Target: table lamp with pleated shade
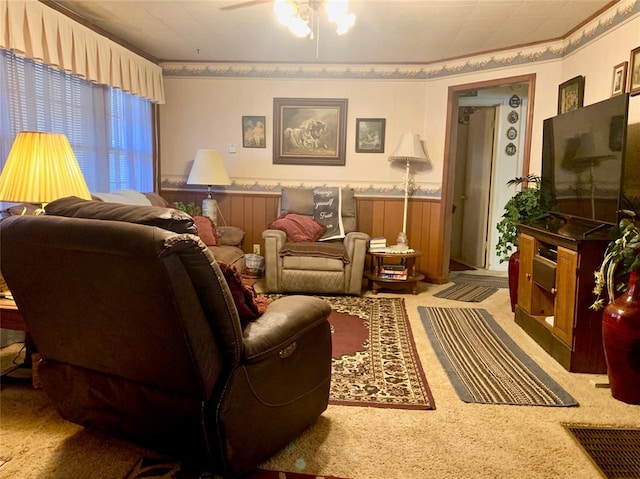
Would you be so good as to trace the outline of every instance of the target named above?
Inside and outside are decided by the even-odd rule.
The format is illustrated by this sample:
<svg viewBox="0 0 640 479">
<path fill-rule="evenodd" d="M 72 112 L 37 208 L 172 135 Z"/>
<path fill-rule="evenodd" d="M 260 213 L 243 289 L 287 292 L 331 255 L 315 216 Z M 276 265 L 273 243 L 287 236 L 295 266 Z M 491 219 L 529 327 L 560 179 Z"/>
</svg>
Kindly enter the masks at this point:
<svg viewBox="0 0 640 479">
<path fill-rule="evenodd" d="M 18 134 L 10 151 L 0 177 L 0 201 L 30 203 L 39 204 L 43 207 L 48 203 L 59 198 L 70 196 L 75 196 L 85 199 L 92 199 L 77 161 L 66 136 L 59 133 L 22 131 Z"/>
</svg>

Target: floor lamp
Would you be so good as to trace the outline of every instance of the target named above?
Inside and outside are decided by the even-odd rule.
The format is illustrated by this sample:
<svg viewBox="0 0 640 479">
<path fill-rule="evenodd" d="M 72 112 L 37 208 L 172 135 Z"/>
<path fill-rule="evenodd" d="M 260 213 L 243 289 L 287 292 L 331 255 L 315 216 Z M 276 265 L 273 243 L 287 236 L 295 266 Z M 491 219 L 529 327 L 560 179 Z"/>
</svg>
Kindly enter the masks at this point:
<svg viewBox="0 0 640 479">
<path fill-rule="evenodd" d="M 23 131 L 17 135 L 8 156 L 0 178 L 0 201 L 40 204 L 42 208 L 48 203 L 59 198 L 70 196 L 75 196 L 85 199 L 91 199 L 91 195 L 88 189 L 77 161 L 65 134 L 44 132 L 33 132 Z"/>
<path fill-rule="evenodd" d="M 419 135 L 411 133 L 403 133 L 399 143 L 395 150 L 389 157 L 389 161 L 396 162 L 405 162 L 404 204 L 402 232 L 398 235 L 398 239 L 395 248 L 401 250 L 409 249 L 407 235 L 407 212 L 409 191 L 410 187 L 409 180 L 410 168 L 412 163 L 429 163 Z"/>
<path fill-rule="evenodd" d="M 207 198 L 203 199 L 202 208 L 203 216 L 208 216 L 217 227 L 217 219 L 218 205 L 212 194 L 212 185 L 230 185 L 231 183 L 224 164 L 221 154 L 216 150 L 200 150 L 196 153 L 190 173 L 187 180 L 187 184 L 207 185 Z"/>
</svg>

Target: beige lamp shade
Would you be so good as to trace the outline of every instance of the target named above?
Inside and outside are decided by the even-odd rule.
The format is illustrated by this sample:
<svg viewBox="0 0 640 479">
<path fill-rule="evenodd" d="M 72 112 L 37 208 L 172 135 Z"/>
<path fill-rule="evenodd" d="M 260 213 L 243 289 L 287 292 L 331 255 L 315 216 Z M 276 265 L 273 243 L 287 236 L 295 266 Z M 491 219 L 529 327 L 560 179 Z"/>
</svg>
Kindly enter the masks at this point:
<svg viewBox="0 0 640 479">
<path fill-rule="evenodd" d="M 401 250 L 408 250 L 407 227 L 407 213 L 409 190 L 409 185 L 410 163 L 429 163 L 421 140 L 419 134 L 407 133 L 403 133 L 399 143 L 395 150 L 389 157 L 389 161 L 406 161 L 404 191 L 404 204 L 402 230 L 398 236 L 398 242 L 395 247 Z"/>
<path fill-rule="evenodd" d="M 92 199 L 77 161 L 68 140 L 64 134 L 43 132 L 20 132 L 15 139 L 0 177 L 0 200 L 11 202 L 20 202 L 45 204 L 62 197 L 75 196 L 86 199 Z"/>
<path fill-rule="evenodd" d="M 230 185 L 231 183 L 224 164 L 221 154 L 216 150 L 199 150 L 196 154 L 190 173 L 187 180 L 187 184 L 212 185 Z"/>
<path fill-rule="evenodd" d="M 403 133 L 399 143 L 394 152 L 389 157 L 389 161 L 408 160 L 414 162 L 428 162 L 428 160 L 419 135 L 411 133 Z"/>
</svg>

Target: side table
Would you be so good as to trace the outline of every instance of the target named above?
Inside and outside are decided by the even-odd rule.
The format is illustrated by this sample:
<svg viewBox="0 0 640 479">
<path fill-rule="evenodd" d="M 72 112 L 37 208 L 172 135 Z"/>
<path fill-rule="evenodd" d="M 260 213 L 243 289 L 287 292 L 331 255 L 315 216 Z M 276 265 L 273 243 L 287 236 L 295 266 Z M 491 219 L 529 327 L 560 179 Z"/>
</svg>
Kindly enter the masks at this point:
<svg viewBox="0 0 640 479">
<path fill-rule="evenodd" d="M 31 379 L 33 387 L 37 389 L 41 387 L 38 372 L 38 367 L 41 356 L 37 351 L 24 322 L 23 318 L 18 309 L 15 302 L 11 299 L 5 298 L 0 298 L 0 327 L 2 328 L 21 331 L 25 331 L 25 345 L 26 351 L 24 363 L 17 367 L 24 367 L 31 368 Z M 9 374 L 11 371 L 5 373 Z"/>
<path fill-rule="evenodd" d="M 379 289 L 387 289 L 396 290 L 411 289 L 412 294 L 417 294 L 417 283 L 425 278 L 423 274 L 415 271 L 415 259 L 421 256 L 421 252 L 413 250 L 408 252 L 397 252 L 393 253 L 383 252 L 369 252 L 372 258 L 370 271 L 366 273 L 369 283 L 369 287 L 375 295 Z M 381 273 L 384 264 L 393 260 L 406 268 L 407 274 L 406 279 L 394 279 L 382 277 Z"/>
</svg>

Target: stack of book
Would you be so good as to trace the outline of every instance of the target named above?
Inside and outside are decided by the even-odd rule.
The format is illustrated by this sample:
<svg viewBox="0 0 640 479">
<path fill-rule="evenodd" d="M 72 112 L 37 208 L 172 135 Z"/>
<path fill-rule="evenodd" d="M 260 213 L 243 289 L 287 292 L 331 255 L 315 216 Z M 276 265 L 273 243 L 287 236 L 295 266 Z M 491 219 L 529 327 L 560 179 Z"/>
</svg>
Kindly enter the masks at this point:
<svg viewBox="0 0 640 479">
<path fill-rule="evenodd" d="M 404 265 L 400 264 L 383 264 L 379 273 L 380 278 L 387 279 L 406 280 L 408 276 L 407 269 Z"/>
<path fill-rule="evenodd" d="M 369 244 L 369 251 L 372 252 L 383 252 L 387 250 L 387 245 L 386 238 L 381 236 L 379 237 L 374 237 L 370 239 Z"/>
</svg>

